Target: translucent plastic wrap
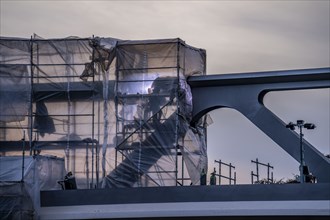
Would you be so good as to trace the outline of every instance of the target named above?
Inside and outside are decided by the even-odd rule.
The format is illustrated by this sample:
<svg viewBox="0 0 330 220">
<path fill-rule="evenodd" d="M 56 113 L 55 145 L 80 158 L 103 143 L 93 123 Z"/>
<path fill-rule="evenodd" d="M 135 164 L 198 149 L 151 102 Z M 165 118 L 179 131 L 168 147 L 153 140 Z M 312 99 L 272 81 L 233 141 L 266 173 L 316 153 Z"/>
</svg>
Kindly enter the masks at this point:
<svg viewBox="0 0 330 220">
<path fill-rule="evenodd" d="M 194 74 L 205 74 L 205 51 L 187 46 L 180 38 L 160 41 L 132 41 L 118 42 L 116 50 L 117 56 L 117 67 L 116 72 L 117 80 L 116 95 L 117 99 L 116 112 L 117 116 L 116 127 L 116 147 L 117 151 L 115 169 L 104 179 L 103 187 L 161 186 L 198 184 L 201 170 L 207 170 L 207 161 L 204 131 L 191 130 L 189 126 L 192 112 L 192 97 L 190 88 L 186 81 L 187 77 Z M 187 147 L 185 142 L 190 143 Z M 183 172 L 188 171 L 188 175 Z"/>
<path fill-rule="evenodd" d="M 0 91 L 1 95 L 0 104 L 0 113 L 1 111 L 0 121 L 5 122 L 16 122 L 23 121 L 28 112 L 29 107 L 31 90 L 29 77 L 28 70 L 26 65 L 0 65 Z"/>
<path fill-rule="evenodd" d="M 186 80 L 188 76 L 205 74 L 206 54 L 204 50 L 189 46 L 183 41 L 179 39 L 147 40 L 143 41 L 127 41 L 110 38 L 85 38 L 45 39 L 35 36 L 29 39 L 0 38 L 0 151 L 2 156 L 21 155 L 23 147 L 32 155 L 51 155 L 64 158 L 66 170 L 72 172 L 76 179 L 78 188 L 161 186 L 169 186 L 199 184 L 199 177 L 202 170 L 207 171 L 207 162 L 205 132 L 206 126 L 202 123 L 196 128 L 190 128 L 190 122 L 192 115 L 192 95 Z"/>
<path fill-rule="evenodd" d="M 5 157 L 0 157 L 0 219 L 36 219 L 40 206 L 40 190 L 57 190 L 61 188 L 57 182 L 62 179 L 65 173 L 64 164 L 64 160 L 59 158 L 54 157 L 38 156 L 34 157 L 30 156 L 24 158 L 20 156 L 9 156 Z M 22 172 L 23 168 L 24 166 L 24 171 Z"/>
</svg>

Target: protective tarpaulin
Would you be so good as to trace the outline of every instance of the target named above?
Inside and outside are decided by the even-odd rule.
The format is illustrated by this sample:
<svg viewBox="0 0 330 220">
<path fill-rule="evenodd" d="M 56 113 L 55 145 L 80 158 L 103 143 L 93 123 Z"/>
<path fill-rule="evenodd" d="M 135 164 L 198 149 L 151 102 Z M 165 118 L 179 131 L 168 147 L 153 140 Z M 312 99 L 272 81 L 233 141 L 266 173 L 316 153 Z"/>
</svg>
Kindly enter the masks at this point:
<svg viewBox="0 0 330 220">
<path fill-rule="evenodd" d="M 0 92 L 1 96 L 0 103 L 0 111 L 1 113 L 0 117 L 0 121 L 5 122 L 16 122 L 23 121 L 28 112 L 31 94 L 30 79 L 28 71 L 28 67 L 25 65 L 12 65 L 0 65 Z M 15 97 L 15 99 L 11 98 Z"/>
<path fill-rule="evenodd" d="M 28 220 L 36 219 L 36 215 L 32 199 L 29 194 L 23 182 L 0 182 L 0 219 Z"/>
<path fill-rule="evenodd" d="M 80 188 L 159 186 L 168 186 L 198 184 L 201 171 L 207 169 L 207 162 L 205 132 L 206 126 L 202 122 L 195 129 L 189 126 L 192 115 L 192 95 L 186 80 L 190 75 L 205 75 L 206 63 L 206 55 L 205 50 L 192 47 L 180 39 L 128 41 L 110 38 L 85 38 L 43 39 L 35 35 L 32 39 L 0 38 L 0 151 L 3 156 L 20 155 L 23 147 L 32 155 L 52 155 L 64 158 L 66 171 L 72 171 Z"/>
<path fill-rule="evenodd" d="M 199 184 L 200 170 L 207 168 L 206 149 L 204 134 L 205 130 L 198 132 L 191 130 L 189 126 L 192 112 L 192 98 L 190 88 L 186 81 L 187 77 L 196 74 L 205 74 L 205 51 L 187 46 L 180 38 L 160 41 L 132 41 L 118 42 L 116 50 L 117 59 L 116 80 L 117 85 L 115 93 L 117 98 L 116 112 L 117 116 L 116 127 L 116 146 L 120 159 L 116 159 L 116 166 L 104 180 L 103 187 L 158 186 L 170 185 Z M 185 163 L 184 169 L 179 169 L 179 162 Z M 184 175 L 185 169 L 188 173 L 189 179 L 187 182 Z M 192 145 L 196 144 L 196 149 L 190 151 Z M 190 143 L 187 148 L 185 142 Z"/>
<path fill-rule="evenodd" d="M 57 190 L 61 188 L 57 182 L 63 178 L 65 174 L 64 164 L 64 160 L 60 158 L 39 155 L 34 157 L 30 156 L 25 157 L 17 156 L 0 157 L 0 219 L 35 219 L 38 214 L 40 206 L 40 190 Z M 24 166 L 24 171 L 22 171 Z"/>
</svg>

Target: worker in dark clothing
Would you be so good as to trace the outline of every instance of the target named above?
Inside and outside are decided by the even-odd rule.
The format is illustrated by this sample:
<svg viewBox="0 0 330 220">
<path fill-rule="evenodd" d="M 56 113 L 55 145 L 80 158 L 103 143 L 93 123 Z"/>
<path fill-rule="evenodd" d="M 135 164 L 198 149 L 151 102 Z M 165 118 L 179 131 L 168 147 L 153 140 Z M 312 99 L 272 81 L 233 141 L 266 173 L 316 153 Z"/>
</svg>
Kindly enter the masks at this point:
<svg viewBox="0 0 330 220">
<path fill-rule="evenodd" d="M 206 181 L 207 177 L 204 169 L 203 168 L 200 178 L 200 185 L 206 185 Z"/>
<path fill-rule="evenodd" d="M 160 121 L 162 117 L 162 107 L 166 104 L 166 100 L 164 96 L 162 96 L 167 89 L 168 89 L 168 85 L 167 81 L 162 78 L 158 77 L 159 78 L 156 78 L 152 84 L 151 88 L 148 89 L 148 93 L 150 94 L 147 111 L 151 112 L 154 122 L 160 122 Z"/>
<path fill-rule="evenodd" d="M 210 179 L 210 185 L 216 185 L 216 174 L 215 176 L 216 172 L 215 167 L 214 170 L 211 174 Z"/>
</svg>

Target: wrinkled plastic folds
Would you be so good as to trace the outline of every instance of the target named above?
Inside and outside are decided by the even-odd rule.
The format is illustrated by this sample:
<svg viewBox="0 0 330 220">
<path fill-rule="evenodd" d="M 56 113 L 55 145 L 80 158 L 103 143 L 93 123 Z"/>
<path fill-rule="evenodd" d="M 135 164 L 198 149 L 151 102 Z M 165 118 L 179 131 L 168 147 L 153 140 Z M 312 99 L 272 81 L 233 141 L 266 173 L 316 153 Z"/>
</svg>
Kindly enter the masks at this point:
<svg viewBox="0 0 330 220">
<path fill-rule="evenodd" d="M 57 190 L 61 188 L 57 181 L 61 180 L 65 173 L 64 160 L 60 158 L 39 155 L 35 157 L 30 156 L 24 157 L 24 164 L 22 156 L 14 156 L 0 157 L 0 219 L 35 219 L 40 209 L 40 190 Z M 24 166 L 24 171 L 22 171 Z"/>
<path fill-rule="evenodd" d="M 199 184 L 201 170 L 207 170 L 206 139 L 206 123 L 201 123 L 195 128 L 189 127 L 192 114 L 192 96 L 187 80 L 188 76 L 205 74 L 206 66 L 206 55 L 205 50 L 192 47 L 180 39 L 126 41 L 112 38 L 85 38 L 43 39 L 35 35 L 32 39 L 0 38 L 0 151 L 2 156 L 21 155 L 23 148 L 32 155 L 51 155 L 64 158 L 66 171 L 71 171 L 76 179 L 78 188 L 161 186 L 192 185 Z"/>
</svg>

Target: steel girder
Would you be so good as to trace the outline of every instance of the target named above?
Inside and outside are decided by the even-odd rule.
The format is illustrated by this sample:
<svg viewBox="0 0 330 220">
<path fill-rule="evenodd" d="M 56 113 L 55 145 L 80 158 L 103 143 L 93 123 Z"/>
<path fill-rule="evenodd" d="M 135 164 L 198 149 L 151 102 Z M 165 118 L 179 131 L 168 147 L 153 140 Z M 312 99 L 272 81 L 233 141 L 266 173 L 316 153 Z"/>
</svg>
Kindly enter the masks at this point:
<svg viewBox="0 0 330 220">
<path fill-rule="evenodd" d="M 263 98 L 267 92 L 275 91 L 305 89 L 330 88 L 330 68 L 313 69 L 262 72 L 239 74 L 226 74 L 199 76 L 192 77 L 188 79 L 190 85 L 192 90 L 193 100 L 193 119 L 191 124 L 194 126 L 203 115 L 212 110 L 224 107 L 235 109 L 241 113 L 289 154 L 298 161 L 300 160 L 299 139 L 299 135 L 293 131 L 286 128 L 286 124 L 272 112 L 263 105 Z M 305 150 L 305 160 L 311 171 L 317 178 L 318 182 L 330 182 L 330 160 L 327 158 L 308 142 L 304 139 L 303 143 Z"/>
</svg>

